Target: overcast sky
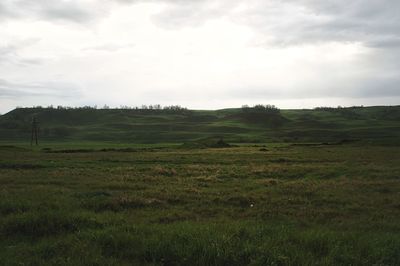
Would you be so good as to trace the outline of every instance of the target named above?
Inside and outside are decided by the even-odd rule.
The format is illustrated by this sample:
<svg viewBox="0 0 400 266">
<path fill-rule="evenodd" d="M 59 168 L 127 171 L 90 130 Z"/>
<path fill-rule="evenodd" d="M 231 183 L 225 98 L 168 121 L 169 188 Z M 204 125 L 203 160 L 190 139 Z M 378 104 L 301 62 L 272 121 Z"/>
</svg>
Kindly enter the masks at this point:
<svg viewBox="0 0 400 266">
<path fill-rule="evenodd" d="M 50 105 L 108 105 L 113 106 L 151 104 L 176 104 L 197 109 L 214 109 L 260 103 L 277 105 L 282 108 L 306 108 L 318 106 L 381 105 L 400 105 L 400 0 L 167 0 L 0 0 L 0 112 L 4 113 L 17 106 Z"/>
</svg>

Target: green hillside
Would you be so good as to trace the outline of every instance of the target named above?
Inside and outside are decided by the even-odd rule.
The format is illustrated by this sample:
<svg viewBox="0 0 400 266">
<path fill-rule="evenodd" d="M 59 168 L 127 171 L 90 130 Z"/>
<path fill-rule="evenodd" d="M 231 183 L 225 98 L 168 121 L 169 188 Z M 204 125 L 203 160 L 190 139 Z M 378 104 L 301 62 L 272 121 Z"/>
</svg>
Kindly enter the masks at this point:
<svg viewBox="0 0 400 266">
<path fill-rule="evenodd" d="M 212 111 L 189 110 L 183 109 L 171 110 L 127 109 L 59 108 L 19 108 L 0 116 L 0 141 L 30 141 L 31 123 L 33 116 L 40 122 L 39 137 L 41 141 L 106 141 L 130 143 L 181 143 L 210 138 L 222 138 L 226 141 L 234 143 L 279 142 L 330 142 L 357 141 L 376 141 L 382 143 L 400 143 L 400 106 L 380 107 L 320 108 L 309 110 L 259 110 L 252 108 L 225 109 Z"/>
</svg>

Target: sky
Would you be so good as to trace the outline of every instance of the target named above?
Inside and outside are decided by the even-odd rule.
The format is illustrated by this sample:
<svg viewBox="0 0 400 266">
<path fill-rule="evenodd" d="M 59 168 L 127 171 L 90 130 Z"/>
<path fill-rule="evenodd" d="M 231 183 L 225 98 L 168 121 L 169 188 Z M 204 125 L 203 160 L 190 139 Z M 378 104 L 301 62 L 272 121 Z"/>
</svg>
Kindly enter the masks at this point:
<svg viewBox="0 0 400 266">
<path fill-rule="evenodd" d="M 0 113 L 5 113 L 18 106 L 54 105 L 75 106 L 92 105 L 117 107 L 122 105 L 137 106 L 144 104 L 179 105 L 194 109 L 216 109 L 257 104 L 273 104 L 281 108 L 311 108 L 319 106 L 386 105 L 400 105 L 400 1 L 394 0 L 145 0 L 0 0 Z"/>
</svg>

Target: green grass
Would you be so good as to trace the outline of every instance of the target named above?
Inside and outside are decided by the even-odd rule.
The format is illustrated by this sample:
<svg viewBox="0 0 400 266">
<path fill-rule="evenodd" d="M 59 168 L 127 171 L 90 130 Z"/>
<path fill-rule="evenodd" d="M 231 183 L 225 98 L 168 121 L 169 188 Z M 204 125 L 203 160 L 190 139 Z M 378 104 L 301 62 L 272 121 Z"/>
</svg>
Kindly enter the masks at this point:
<svg viewBox="0 0 400 266">
<path fill-rule="evenodd" d="M 0 140 L 18 142 L 30 140 L 32 117 L 36 117 L 40 124 L 39 137 L 40 142 L 50 142 L 57 143 L 62 141 L 72 143 L 98 142 L 147 144 L 170 143 L 181 143 L 210 138 L 217 138 L 222 137 L 229 142 L 241 143 L 286 142 L 334 142 L 340 140 L 349 139 L 367 142 L 375 142 L 400 145 L 400 106 L 383 106 L 381 107 L 347 108 L 320 110 L 283 110 L 278 114 L 245 113 L 240 109 L 229 109 L 210 111 L 197 111 L 197 110 L 178 112 L 108 109 L 109 110 L 81 109 L 63 110 L 43 108 L 24 108 L 16 109 L 0 117 Z"/>
<path fill-rule="evenodd" d="M 395 146 L 359 143 L 332 145 L 253 144 L 221 149 L 186 149 L 167 144 L 149 147 L 133 144 L 88 142 L 76 143 L 47 143 L 43 146 L 30 148 L 26 143 L 15 146 L 0 146 L 0 259 L 2 265 L 400 265 L 400 150 Z M 119 150 L 128 147 L 135 150 Z"/>
</svg>

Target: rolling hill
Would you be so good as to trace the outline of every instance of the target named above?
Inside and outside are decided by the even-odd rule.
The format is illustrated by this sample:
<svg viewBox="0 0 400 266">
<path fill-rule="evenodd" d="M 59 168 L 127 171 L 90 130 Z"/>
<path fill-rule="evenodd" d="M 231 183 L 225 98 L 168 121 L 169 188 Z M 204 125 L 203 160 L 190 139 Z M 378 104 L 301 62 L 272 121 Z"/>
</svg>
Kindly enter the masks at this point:
<svg viewBox="0 0 400 266">
<path fill-rule="evenodd" d="M 29 141 L 31 132 L 31 121 L 34 116 L 40 124 L 39 132 L 40 140 L 53 141 L 107 141 L 129 143 L 181 143 L 212 138 L 223 138 L 226 142 L 239 143 L 287 142 L 315 142 L 338 143 L 350 141 L 368 141 L 396 144 L 400 144 L 400 106 L 380 106 L 374 107 L 324 108 L 293 110 L 277 110 L 273 112 L 251 108 L 226 109 L 210 111 L 181 109 L 177 110 L 119 109 L 67 108 L 18 108 L 0 116 L 0 141 Z"/>
</svg>

